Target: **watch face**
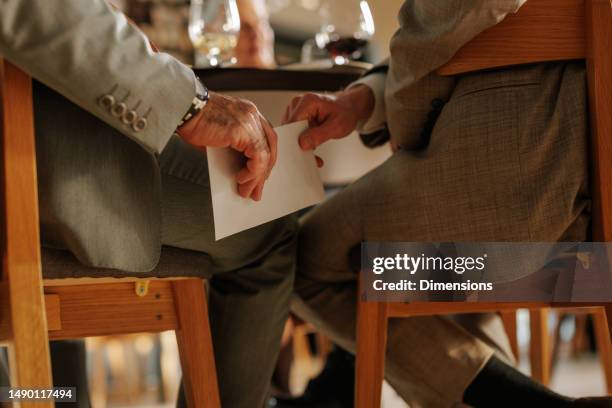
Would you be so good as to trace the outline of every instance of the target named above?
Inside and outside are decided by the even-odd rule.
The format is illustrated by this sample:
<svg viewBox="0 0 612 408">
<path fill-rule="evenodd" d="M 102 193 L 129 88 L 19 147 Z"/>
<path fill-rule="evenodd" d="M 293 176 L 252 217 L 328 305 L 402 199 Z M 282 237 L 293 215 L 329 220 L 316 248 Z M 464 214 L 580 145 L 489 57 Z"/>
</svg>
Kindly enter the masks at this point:
<svg viewBox="0 0 612 408">
<path fill-rule="evenodd" d="M 209 92 L 207 88 L 202 82 L 199 77 L 196 77 L 197 81 L 196 90 L 196 97 L 201 100 L 206 102 L 209 98 Z"/>
</svg>

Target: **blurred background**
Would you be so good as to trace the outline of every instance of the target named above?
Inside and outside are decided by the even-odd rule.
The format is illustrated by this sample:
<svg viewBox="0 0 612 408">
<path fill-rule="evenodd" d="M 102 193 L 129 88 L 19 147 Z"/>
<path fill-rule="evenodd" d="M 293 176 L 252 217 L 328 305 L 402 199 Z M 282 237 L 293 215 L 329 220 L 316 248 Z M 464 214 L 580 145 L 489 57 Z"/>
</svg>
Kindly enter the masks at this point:
<svg viewBox="0 0 612 408">
<path fill-rule="evenodd" d="M 243 26 L 247 26 L 247 30 L 262 30 L 268 24 L 275 34 L 272 43 L 276 63 L 281 66 L 306 61 L 302 61 L 302 51 L 305 45 L 308 50 L 321 28 L 324 18 L 322 10 L 326 4 L 334 4 L 344 12 L 344 17 L 360 10 L 360 0 L 236 0 Z M 193 64 L 196 58 L 193 45 L 188 32 L 190 4 L 189 0 L 111 0 L 114 4 L 126 12 L 160 49 L 170 53 L 186 63 Z M 388 41 L 397 28 L 397 13 L 403 0 L 367 1 L 374 23 L 375 31 L 368 40 L 368 44 L 363 56 L 363 60 L 375 62 L 381 60 L 388 55 Z M 238 61 L 243 66 L 249 62 Z"/>
<path fill-rule="evenodd" d="M 397 27 L 396 15 L 404 0 L 362 1 L 358 0 L 187 0 L 111 0 L 120 9 L 145 32 L 155 46 L 188 64 L 201 68 L 240 68 L 320 70 L 347 66 L 363 70 L 388 56 L 388 43 Z M 174 407 L 180 379 L 180 367 L 174 333 L 169 333 L 92 338 L 86 340 L 92 405 L 96 408 L 115 407 Z M 605 384 L 601 367 L 596 353 L 595 338 L 589 316 L 551 313 L 548 318 L 551 343 L 552 388 L 576 396 L 605 394 Z M 290 321 L 287 326 L 283 347 L 274 381 L 275 390 L 279 393 L 298 395 L 303 391 L 309 380 L 317 375 L 334 347 L 328 339 L 316 333 L 306 324 Z M 387 145 L 374 150 L 364 149 L 356 134 L 341 142 L 331 142 L 321 154 L 328 164 L 321 174 L 330 191 L 349 183 L 386 159 L 390 153 Z M 518 343 L 521 369 L 529 374 L 529 312 L 522 311 L 517 314 Z M 384 385 L 384 408 L 405 408 L 389 386 Z M 352 383 L 349 359 L 344 381 Z"/>
</svg>

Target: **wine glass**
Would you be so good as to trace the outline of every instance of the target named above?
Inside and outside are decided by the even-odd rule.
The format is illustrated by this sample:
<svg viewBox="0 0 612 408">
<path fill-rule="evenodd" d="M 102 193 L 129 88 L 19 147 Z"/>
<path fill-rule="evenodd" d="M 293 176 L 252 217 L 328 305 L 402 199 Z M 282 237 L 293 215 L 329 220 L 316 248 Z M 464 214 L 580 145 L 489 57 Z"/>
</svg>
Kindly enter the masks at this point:
<svg viewBox="0 0 612 408">
<path fill-rule="evenodd" d="M 315 37 L 316 44 L 319 48 L 327 50 L 335 64 L 342 65 L 361 57 L 364 49 L 375 32 L 375 26 L 368 2 L 364 0 L 349 0 L 345 1 L 331 0 L 323 0 L 319 13 L 322 19 L 320 30 Z"/>
<path fill-rule="evenodd" d="M 227 66 L 237 63 L 234 54 L 234 50 L 237 44 L 240 27 L 240 19 L 238 10 L 235 0 L 191 0 L 188 32 L 195 51 L 195 67 L 210 67 Z"/>
</svg>

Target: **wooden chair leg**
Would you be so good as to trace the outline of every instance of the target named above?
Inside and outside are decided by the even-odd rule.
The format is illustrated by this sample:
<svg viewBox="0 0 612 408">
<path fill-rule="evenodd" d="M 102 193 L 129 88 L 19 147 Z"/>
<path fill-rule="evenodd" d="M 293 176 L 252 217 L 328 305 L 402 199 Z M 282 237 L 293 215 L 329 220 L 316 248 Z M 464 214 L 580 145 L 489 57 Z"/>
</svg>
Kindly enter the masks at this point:
<svg viewBox="0 0 612 408">
<path fill-rule="evenodd" d="M 49 343 L 47 337 L 46 327 L 37 327 L 35 323 L 28 332 L 21 330 L 14 332 L 11 340 L 8 344 L 8 350 L 10 373 L 11 387 L 36 388 L 50 388 L 52 384 L 51 370 L 49 348 Z M 23 313 L 22 307 L 16 307 L 13 303 L 11 311 L 13 315 L 32 316 L 33 318 L 32 322 L 44 322 L 44 309 L 32 310 L 28 313 Z M 23 401 L 20 406 L 22 408 L 49 408 L 54 407 L 54 402 L 49 402 Z M 25 298 L 21 298 L 17 303 L 24 303 Z"/>
<path fill-rule="evenodd" d="M 602 309 L 593 313 L 594 331 L 598 350 L 605 378 L 608 395 L 612 395 L 612 348 L 609 329 L 608 331 L 608 319 L 606 316 L 605 309 Z"/>
<path fill-rule="evenodd" d="M 550 345 L 548 327 L 548 308 L 534 309 L 530 311 L 530 357 L 532 378 L 544 385 L 548 385 L 550 380 Z"/>
<path fill-rule="evenodd" d="M 176 336 L 183 373 L 183 379 L 185 395 L 189 408 L 220 408 L 220 401 L 209 321 L 206 297 L 202 280 L 198 279 L 185 279 L 172 282 L 175 305 L 179 327 L 176 331 Z"/>
<path fill-rule="evenodd" d="M 604 306 L 605 312 L 608 328 L 609 338 L 612 338 L 612 303 L 609 303 Z"/>
<path fill-rule="evenodd" d="M 358 304 L 357 325 L 356 374 L 355 383 L 355 408 L 379 408 L 381 403 L 382 384 L 384 379 L 384 372 L 388 323 L 387 304 L 380 302 L 367 302 L 359 300 Z"/>
<path fill-rule="evenodd" d="M 1 335 L 8 343 L 12 387 L 47 388 L 52 387 L 50 356 L 42 284 L 39 241 L 38 208 L 36 185 L 36 173 L 31 78 L 16 67 L 0 58 L 0 133 L 2 137 L 2 179 L 0 184 L 3 188 L 1 222 L 3 227 L 1 237 L 3 254 L 2 289 L 2 308 L 5 312 L 0 318 L 8 323 L 8 335 Z M 20 407 L 52 407 L 54 403 L 23 402 Z"/>
<path fill-rule="evenodd" d="M 89 383 L 90 391 L 91 405 L 98 408 L 106 408 L 107 404 L 108 387 L 107 384 L 107 375 L 105 365 L 104 344 L 101 340 L 101 337 L 94 337 L 86 340 L 88 349 L 89 349 L 92 356 L 91 367 L 91 375 Z"/>
<path fill-rule="evenodd" d="M 519 358 L 519 352 L 517 332 L 517 311 L 501 311 L 500 314 L 507 336 L 508 336 L 512 352 L 517 362 L 518 362 Z"/>
<path fill-rule="evenodd" d="M 588 315 L 584 314 L 575 314 L 575 333 L 572 340 L 572 355 L 575 356 L 582 352 L 588 348 L 587 341 L 588 343 L 587 332 L 587 327 Z M 559 330 L 556 331 L 559 332 Z"/>
</svg>

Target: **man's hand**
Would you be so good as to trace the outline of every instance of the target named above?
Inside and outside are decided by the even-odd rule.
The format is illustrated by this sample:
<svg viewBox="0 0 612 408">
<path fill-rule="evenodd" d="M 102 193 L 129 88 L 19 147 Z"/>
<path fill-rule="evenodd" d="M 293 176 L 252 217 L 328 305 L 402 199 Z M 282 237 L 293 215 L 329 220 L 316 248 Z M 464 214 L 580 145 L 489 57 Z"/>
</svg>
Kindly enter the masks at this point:
<svg viewBox="0 0 612 408">
<path fill-rule="evenodd" d="M 358 85 L 350 89 L 327 95 L 309 93 L 293 98 L 283 117 L 283 123 L 289 123 L 302 120 L 309 120 L 309 128 L 300 135 L 299 142 L 302 149 L 311 150 L 330 139 L 338 139 L 347 136 L 357 127 L 360 122 L 369 119 L 374 107 L 374 95 L 368 86 Z"/>
<path fill-rule="evenodd" d="M 202 150 L 208 147 L 229 147 L 244 154 L 246 161 L 245 167 L 239 171 L 236 177 L 239 195 L 246 198 L 250 197 L 256 201 L 261 200 L 264 184 L 276 162 L 277 154 L 277 135 L 268 121 L 263 117 L 254 104 L 246 100 L 225 96 L 210 91 L 210 98 L 203 110 L 177 130 L 180 137 L 188 143 Z"/>
</svg>

